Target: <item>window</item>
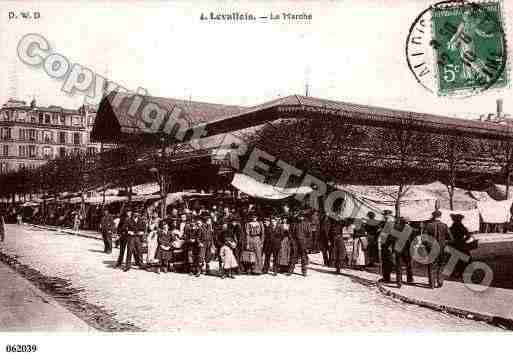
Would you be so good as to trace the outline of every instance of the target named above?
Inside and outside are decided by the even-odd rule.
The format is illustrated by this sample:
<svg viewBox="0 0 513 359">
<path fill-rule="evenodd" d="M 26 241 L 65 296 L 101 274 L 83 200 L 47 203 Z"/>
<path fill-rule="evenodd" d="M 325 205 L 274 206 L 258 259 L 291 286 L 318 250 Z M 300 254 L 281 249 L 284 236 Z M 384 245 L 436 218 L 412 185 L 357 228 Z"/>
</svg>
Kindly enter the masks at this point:
<svg viewBox="0 0 513 359">
<path fill-rule="evenodd" d="M 72 119 L 72 125 L 76 127 L 82 126 L 82 117 L 80 116 L 73 116 Z"/>
<path fill-rule="evenodd" d="M 90 155 L 95 155 L 97 153 L 97 149 L 94 147 L 88 147 L 87 150 L 87 154 Z"/>
<path fill-rule="evenodd" d="M 11 128 L 3 128 L 2 130 L 2 134 L 1 138 L 4 140 L 10 140 L 11 138 Z"/>
<path fill-rule="evenodd" d="M 61 144 L 65 144 L 66 142 L 66 132 L 59 132 L 59 143 Z"/>
<path fill-rule="evenodd" d="M 74 133 L 73 136 L 73 142 L 75 145 L 79 145 L 81 143 L 80 134 L 81 133 Z"/>
<path fill-rule="evenodd" d="M 3 145 L 3 149 L 2 152 L 3 156 L 9 156 L 9 146 L 7 145 Z"/>
<path fill-rule="evenodd" d="M 60 147 L 59 150 L 59 156 L 62 157 L 66 156 L 66 148 L 64 147 Z"/>
<path fill-rule="evenodd" d="M 44 131 L 43 134 L 43 141 L 46 143 L 51 143 L 52 141 L 52 135 L 51 131 Z"/>
<path fill-rule="evenodd" d="M 39 115 L 39 122 L 41 125 L 44 121 L 44 114 L 40 112 Z"/>
<path fill-rule="evenodd" d="M 30 122 L 35 123 L 37 122 L 37 115 L 35 114 L 31 114 L 30 117 Z"/>
<path fill-rule="evenodd" d="M 80 149 L 78 148 L 73 148 L 73 153 L 76 157 L 77 156 L 80 154 Z"/>
<path fill-rule="evenodd" d="M 89 126 L 93 126 L 94 125 L 95 117 L 94 115 L 88 115 L 88 124 Z"/>
<path fill-rule="evenodd" d="M 47 146 L 43 148 L 43 157 L 46 159 L 52 158 L 53 154 L 53 151 L 51 147 Z"/>
<path fill-rule="evenodd" d="M 45 113 L 44 116 L 44 123 L 47 124 L 51 124 L 51 115 L 47 113 Z"/>
<path fill-rule="evenodd" d="M 29 145 L 28 148 L 28 153 L 29 157 L 36 157 L 37 153 L 36 152 L 36 146 L 34 145 Z"/>
<path fill-rule="evenodd" d="M 20 145 L 19 148 L 19 157 L 26 157 L 27 153 L 26 155 L 26 146 L 22 145 Z"/>
<path fill-rule="evenodd" d="M 24 111 L 19 111 L 18 114 L 18 120 L 22 122 L 25 122 L 27 118 L 27 113 Z"/>
<path fill-rule="evenodd" d="M 66 124 L 65 117 L 64 115 L 60 116 L 62 115 L 59 115 L 59 123 L 60 125 L 64 125 Z"/>
<path fill-rule="evenodd" d="M 19 134 L 19 139 L 21 140 L 25 140 L 25 136 L 26 130 L 21 128 L 20 127 Z"/>
<path fill-rule="evenodd" d="M 26 131 L 28 131 L 28 139 L 31 141 L 36 141 L 37 137 L 36 130 L 34 129 L 30 129 Z"/>
<path fill-rule="evenodd" d="M 60 117 L 58 113 L 53 113 L 52 116 L 52 122 L 53 124 L 57 124 L 59 123 L 59 119 Z"/>
<path fill-rule="evenodd" d="M 24 163 L 20 163 L 19 162 L 18 167 L 20 170 L 24 170 L 26 167 Z"/>
</svg>

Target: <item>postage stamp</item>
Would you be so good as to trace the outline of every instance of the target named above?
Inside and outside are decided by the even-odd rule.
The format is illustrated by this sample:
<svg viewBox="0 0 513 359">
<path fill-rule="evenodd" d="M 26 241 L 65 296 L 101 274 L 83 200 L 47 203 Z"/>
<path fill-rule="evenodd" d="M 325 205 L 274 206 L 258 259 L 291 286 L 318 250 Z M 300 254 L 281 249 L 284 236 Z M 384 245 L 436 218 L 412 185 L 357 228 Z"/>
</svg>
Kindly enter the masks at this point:
<svg viewBox="0 0 513 359">
<path fill-rule="evenodd" d="M 500 1 L 493 1 L 482 3 L 459 1 L 444 1 L 433 5 L 422 13 L 413 24 L 407 39 L 406 53 L 410 69 L 414 74 L 418 82 L 426 88 L 440 96 L 446 96 L 467 97 L 491 88 L 500 88 L 508 86 L 507 49 Z"/>
</svg>

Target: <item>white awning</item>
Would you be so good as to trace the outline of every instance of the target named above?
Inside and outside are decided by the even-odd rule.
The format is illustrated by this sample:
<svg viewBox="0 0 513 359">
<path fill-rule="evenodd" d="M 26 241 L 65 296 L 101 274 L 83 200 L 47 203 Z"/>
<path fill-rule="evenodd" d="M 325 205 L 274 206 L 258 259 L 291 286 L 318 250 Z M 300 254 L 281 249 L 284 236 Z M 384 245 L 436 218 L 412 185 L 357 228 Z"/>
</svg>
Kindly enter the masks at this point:
<svg viewBox="0 0 513 359">
<path fill-rule="evenodd" d="M 284 199 L 299 194 L 305 195 L 313 192 L 313 188 L 304 186 L 292 188 L 283 188 L 277 187 L 257 181 L 251 177 L 241 173 L 235 174 L 231 184 L 236 188 L 250 196 L 260 198 L 274 200 Z"/>
</svg>

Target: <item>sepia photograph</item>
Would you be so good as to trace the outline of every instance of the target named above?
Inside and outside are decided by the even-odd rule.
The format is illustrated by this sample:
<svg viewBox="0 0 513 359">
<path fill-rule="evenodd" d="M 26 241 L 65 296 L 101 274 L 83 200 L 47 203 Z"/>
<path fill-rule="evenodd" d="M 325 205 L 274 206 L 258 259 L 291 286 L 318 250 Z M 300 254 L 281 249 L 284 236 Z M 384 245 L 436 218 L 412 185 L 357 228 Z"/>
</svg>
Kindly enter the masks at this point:
<svg viewBox="0 0 513 359">
<path fill-rule="evenodd" d="M 417 348 L 400 352 L 401 356 L 433 357 L 418 345 L 444 352 L 436 343 L 452 344 L 453 355 L 466 356 L 478 338 L 494 351 L 493 338 L 508 339 L 513 326 L 513 98 L 510 51 L 513 40 L 513 0 L 493 0 L 183 1 L 0 1 L 0 198 L 0 357 L 13 358 L 106 356 L 268 356 L 301 356 L 326 355 L 368 357 L 391 356 L 402 341 Z"/>
</svg>

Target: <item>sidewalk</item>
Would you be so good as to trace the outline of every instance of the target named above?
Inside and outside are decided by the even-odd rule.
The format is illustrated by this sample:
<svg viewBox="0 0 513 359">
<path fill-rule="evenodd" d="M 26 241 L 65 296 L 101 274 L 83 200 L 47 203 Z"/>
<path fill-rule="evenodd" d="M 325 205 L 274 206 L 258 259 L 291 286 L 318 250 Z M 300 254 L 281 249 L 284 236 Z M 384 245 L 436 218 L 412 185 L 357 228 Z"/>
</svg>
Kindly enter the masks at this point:
<svg viewBox="0 0 513 359">
<path fill-rule="evenodd" d="M 0 262 L 0 278 L 1 282 L 0 291 L 0 326 L 0 331 L 94 331 L 95 329 L 89 326 L 83 321 L 64 308 L 49 296 L 45 294 L 33 285 L 27 280 L 5 265 Z"/>
<path fill-rule="evenodd" d="M 498 325 L 513 330 L 513 290 L 494 287 L 486 288 L 482 286 L 476 286 L 483 291 L 474 291 L 466 287 L 463 283 L 450 280 L 445 280 L 442 288 L 430 289 L 426 277 L 414 276 L 414 284 L 403 284 L 399 289 L 395 283 L 386 283 L 378 282 L 381 275 L 367 271 L 344 269 L 342 274 L 364 282 L 376 284 L 383 294 L 407 303 L 413 304 L 479 321 L 483 321 L 493 325 Z M 391 279 L 394 280 L 394 274 Z"/>
<path fill-rule="evenodd" d="M 433 289 L 427 288 L 427 277 L 415 276 L 413 285 L 403 285 L 400 289 L 394 284 L 387 284 L 378 282 L 380 275 L 372 272 L 348 269 L 344 269 L 341 274 L 363 283 L 376 285 L 383 294 L 405 302 L 440 311 L 458 315 L 470 319 L 482 321 L 495 325 L 499 325 L 513 330 L 513 289 L 508 289 L 492 287 L 480 292 L 471 290 L 460 282 L 446 280 L 442 288 Z M 513 242 L 512 234 L 506 235 L 490 234 L 489 237 L 482 233 L 479 237 L 481 243 Z M 94 231 L 80 231 L 77 235 L 89 238 L 101 239 L 101 235 Z M 71 229 L 64 229 L 48 226 L 30 225 L 39 228 L 75 234 Z"/>
<path fill-rule="evenodd" d="M 402 285 L 400 289 L 394 284 L 377 283 L 380 291 L 387 295 L 400 300 L 441 311 L 463 316 L 469 319 L 481 320 L 494 325 L 499 325 L 509 329 L 513 329 L 513 290 L 500 288 L 491 287 L 486 289 L 481 287 L 484 291 L 480 292 L 469 289 L 463 283 L 446 280 L 442 288 L 432 289 L 427 287 L 427 282 L 425 278 L 415 277 L 415 284 L 411 285 Z"/>
</svg>

